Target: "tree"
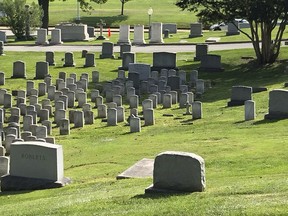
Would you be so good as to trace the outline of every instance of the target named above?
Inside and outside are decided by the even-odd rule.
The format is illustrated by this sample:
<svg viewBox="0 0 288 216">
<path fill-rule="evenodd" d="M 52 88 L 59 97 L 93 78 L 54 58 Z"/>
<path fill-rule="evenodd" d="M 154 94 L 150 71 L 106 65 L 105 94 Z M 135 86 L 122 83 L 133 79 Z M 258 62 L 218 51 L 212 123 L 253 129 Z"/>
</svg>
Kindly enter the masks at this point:
<svg viewBox="0 0 288 216">
<path fill-rule="evenodd" d="M 124 4 L 128 2 L 129 1 L 131 0 L 120 0 L 121 4 L 121 15 L 124 15 Z"/>
<path fill-rule="evenodd" d="M 38 0 L 39 7 L 40 6 L 41 6 L 44 12 L 44 14 L 42 20 L 42 28 L 44 28 L 48 29 L 49 23 L 49 3 L 55 1 L 53 0 Z M 95 2 L 97 4 L 103 4 L 107 2 L 107 0 L 89 0 L 91 1 L 85 0 L 75 0 L 78 1 L 80 4 L 80 6 L 83 11 L 88 12 L 94 9 L 90 3 L 91 2 Z M 65 1 L 67 0 L 62 0 Z"/>
<path fill-rule="evenodd" d="M 274 63 L 279 55 L 281 42 L 288 17 L 288 0 L 241 0 L 243 1 L 235 0 L 177 0 L 176 5 L 184 10 L 195 12 L 200 19 L 205 17 L 206 20 L 213 22 L 221 21 L 228 22 L 233 22 L 237 18 L 246 19 L 250 24 L 250 34 L 247 33 L 240 29 L 238 30 L 246 35 L 251 41 L 253 45 L 257 59 L 260 64 Z M 272 30 L 276 31 L 276 36 L 272 39 Z"/>
<path fill-rule="evenodd" d="M 4 1 L 0 3 L 0 8 L 4 13 L 4 17 L 1 18 L 2 21 L 11 28 L 11 30 L 18 40 L 26 40 L 30 39 L 30 29 L 35 27 L 39 27 L 41 24 L 41 20 L 43 13 L 42 9 L 36 4 L 34 2 L 30 5 L 26 5 L 26 0 L 2 0 Z"/>
</svg>

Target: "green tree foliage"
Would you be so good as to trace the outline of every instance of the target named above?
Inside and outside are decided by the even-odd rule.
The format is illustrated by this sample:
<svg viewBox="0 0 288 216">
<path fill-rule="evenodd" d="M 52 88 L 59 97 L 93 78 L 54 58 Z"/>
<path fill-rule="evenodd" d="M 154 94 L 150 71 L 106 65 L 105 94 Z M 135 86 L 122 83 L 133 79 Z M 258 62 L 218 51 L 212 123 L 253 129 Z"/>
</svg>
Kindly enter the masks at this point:
<svg viewBox="0 0 288 216">
<path fill-rule="evenodd" d="M 239 29 L 243 33 L 252 41 L 257 59 L 260 64 L 274 63 L 279 55 L 281 42 L 288 18 L 288 0 L 177 0 L 176 5 L 184 10 L 195 12 L 200 19 L 204 19 L 211 22 L 223 21 L 226 22 L 231 22 L 236 18 L 242 18 L 247 20 L 250 24 L 250 34 L 248 34 Z M 277 31 L 275 38 L 272 38 L 272 33 L 273 29 Z M 279 27 L 277 29 L 277 22 Z"/>
<path fill-rule="evenodd" d="M 33 3 L 29 6 L 30 5 L 26 5 L 26 0 L 3 0 L 0 4 L 0 8 L 4 13 L 4 17 L 0 18 L 3 23 L 11 28 L 11 30 L 18 40 L 29 39 L 30 35 L 30 30 L 34 29 L 33 28 L 41 26 L 41 19 L 43 15 L 43 11 L 42 10 L 37 4 Z"/>
</svg>

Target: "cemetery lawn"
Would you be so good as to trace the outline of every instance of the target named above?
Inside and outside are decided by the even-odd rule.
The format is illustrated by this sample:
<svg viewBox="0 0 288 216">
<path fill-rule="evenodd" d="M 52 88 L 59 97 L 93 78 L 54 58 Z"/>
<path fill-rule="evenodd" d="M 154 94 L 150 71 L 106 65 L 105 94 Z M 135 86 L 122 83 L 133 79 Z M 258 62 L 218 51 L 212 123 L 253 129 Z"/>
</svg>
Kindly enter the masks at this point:
<svg viewBox="0 0 288 216">
<path fill-rule="evenodd" d="M 117 27 L 121 24 L 128 24 L 132 25 L 137 24 L 143 24 L 148 27 L 149 19 L 147 11 L 151 6 L 153 9 L 153 13 L 151 17 L 151 22 L 177 23 L 178 27 L 182 27 L 189 28 L 191 22 L 197 22 L 197 17 L 192 13 L 187 11 L 183 11 L 175 5 L 176 1 L 172 0 L 159 0 L 155 1 L 151 0 L 139 1 L 131 1 L 125 4 L 124 9 L 124 15 L 120 15 L 121 13 L 121 2 L 118 0 L 108 0 L 107 3 L 100 5 L 94 3 L 90 3 L 93 5 L 94 9 L 90 14 L 84 12 L 80 10 L 81 22 L 87 24 L 91 26 L 96 26 L 102 18 L 108 26 L 113 27 Z M 56 1 L 50 2 L 49 13 L 50 18 L 49 25 L 54 26 L 62 22 L 72 22 L 75 20 L 77 13 L 77 1 L 71 0 L 66 1 Z M 27 3 L 38 2 L 34 0 L 27 0 Z"/>
<path fill-rule="evenodd" d="M 65 175 L 73 180 L 72 184 L 62 188 L 37 191 L 7 192 L 0 193 L 0 210 L 3 215 L 186 215 L 285 215 L 288 211 L 288 159 L 287 155 L 288 149 L 287 120 L 273 121 L 262 120 L 268 111 L 268 95 L 270 90 L 283 87 L 288 78 L 288 74 L 283 72 L 287 63 L 278 63 L 261 67 L 256 67 L 254 62 L 240 57 L 254 56 L 253 50 L 249 49 L 237 50 L 210 52 L 222 55 L 222 61 L 225 71 L 220 73 L 199 72 L 199 78 L 211 80 L 213 85 L 202 97 L 203 107 L 203 119 L 192 121 L 191 116 L 183 115 L 186 109 L 179 109 L 177 105 L 170 109 L 163 109 L 159 105 L 155 112 L 156 124 L 152 126 L 142 127 L 142 133 L 129 133 L 129 127 L 122 123 L 115 127 L 107 127 L 105 123 L 97 119 L 94 125 L 86 126 L 81 129 L 72 129 L 70 136 L 60 136 L 58 128 L 53 128 L 53 135 L 56 139 L 56 143 L 63 145 L 64 152 Z M 190 152 L 196 153 L 204 158 L 206 169 L 206 192 L 196 193 L 165 195 L 144 195 L 144 189 L 152 184 L 152 179 L 134 179 L 116 180 L 116 176 L 143 158 L 154 159 L 156 155 L 167 150 Z M 21 60 L 26 62 L 28 80 L 35 76 L 35 62 L 45 60 L 45 53 L 38 53 L 6 52 L 6 56 L 1 56 L 0 71 L 5 71 L 6 81 L 5 88 L 10 91 L 16 89 L 25 89 L 26 80 L 20 79 L 10 79 L 12 72 L 12 61 Z M 268 87 L 269 91 L 253 94 L 253 99 L 256 103 L 257 116 L 256 120 L 244 122 L 244 106 L 226 108 L 231 92 L 231 86 L 239 85 L 262 86 Z M 55 53 L 57 66 L 49 68 L 54 82 L 59 72 L 76 73 L 80 76 L 82 72 L 90 73 L 96 68 L 83 68 L 84 60 L 79 52 L 74 52 L 76 68 L 62 68 L 64 53 Z M 99 54 L 97 52 L 97 69 L 100 73 L 100 82 L 117 78 L 116 68 L 122 63 L 117 59 L 98 59 Z M 187 72 L 198 67 L 199 63 L 192 61 L 194 53 L 177 53 L 177 66 Z M 138 62 L 152 63 L 152 54 L 145 54 L 137 53 Z M 281 51 L 280 59 L 288 59 L 288 48 L 284 47 Z M 126 103 L 126 116 L 128 118 L 128 107 Z M 174 114 L 165 118 L 163 114 Z M 94 84 L 90 83 L 89 88 L 93 88 Z"/>
</svg>

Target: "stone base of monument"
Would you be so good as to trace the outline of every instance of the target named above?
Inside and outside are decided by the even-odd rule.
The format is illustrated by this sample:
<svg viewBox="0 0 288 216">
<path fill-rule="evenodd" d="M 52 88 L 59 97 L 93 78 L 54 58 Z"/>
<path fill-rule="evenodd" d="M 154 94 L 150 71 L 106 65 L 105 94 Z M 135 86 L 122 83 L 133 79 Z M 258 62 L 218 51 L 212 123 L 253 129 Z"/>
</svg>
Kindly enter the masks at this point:
<svg viewBox="0 0 288 216">
<path fill-rule="evenodd" d="M 199 66 L 198 71 L 202 72 L 200 71 L 211 72 L 223 72 L 224 70 L 224 68 L 219 68 L 205 67 L 200 67 Z"/>
<path fill-rule="evenodd" d="M 121 70 L 128 71 L 128 67 L 119 66 L 118 69 L 119 70 Z"/>
<path fill-rule="evenodd" d="M 8 174 L 1 177 L 1 191 L 11 191 L 32 190 L 39 190 L 44 189 L 59 188 L 69 184 L 72 182 L 70 178 L 65 177 L 60 181 L 55 181 L 43 179 L 41 179 L 22 177 L 12 176 Z"/>
<path fill-rule="evenodd" d="M 282 113 L 269 113 L 265 115 L 264 118 L 266 120 L 275 120 L 288 119 L 288 114 Z"/>
<path fill-rule="evenodd" d="M 110 55 L 100 54 L 99 58 L 101 59 L 108 58 L 115 59 L 115 55 L 112 55 L 108 54 Z"/>
<path fill-rule="evenodd" d="M 26 79 L 26 76 L 22 77 L 24 76 L 11 76 L 11 78 L 15 79 L 19 79 L 17 78 L 21 79 L 19 78 Z"/>
<path fill-rule="evenodd" d="M 226 32 L 226 36 L 240 35 L 240 32 L 228 32 L 230 31 Z"/>
<path fill-rule="evenodd" d="M 75 67 L 77 65 L 74 63 L 72 64 L 64 64 L 63 67 Z"/>
<path fill-rule="evenodd" d="M 203 34 L 191 34 L 190 33 L 189 38 L 202 37 L 203 37 Z"/>
<path fill-rule="evenodd" d="M 177 71 L 180 69 L 177 67 L 172 67 L 166 66 L 160 67 L 156 66 L 152 66 L 151 69 L 151 71 L 161 71 L 161 69 L 167 69 L 168 70 L 173 69 Z"/>
<path fill-rule="evenodd" d="M 145 194 L 161 194 L 165 193 L 167 194 L 171 193 L 169 194 L 182 193 L 191 193 L 196 191 L 190 191 L 192 192 L 186 191 L 176 190 L 166 189 L 153 187 L 155 186 L 153 184 L 151 185 L 145 189 Z"/>
<path fill-rule="evenodd" d="M 229 107 L 237 106 L 241 106 L 245 104 L 245 101 L 243 100 L 232 100 L 228 102 L 227 105 Z"/>
<path fill-rule="evenodd" d="M 95 39 L 98 40 L 106 40 L 106 37 L 102 35 L 100 35 Z"/>
</svg>

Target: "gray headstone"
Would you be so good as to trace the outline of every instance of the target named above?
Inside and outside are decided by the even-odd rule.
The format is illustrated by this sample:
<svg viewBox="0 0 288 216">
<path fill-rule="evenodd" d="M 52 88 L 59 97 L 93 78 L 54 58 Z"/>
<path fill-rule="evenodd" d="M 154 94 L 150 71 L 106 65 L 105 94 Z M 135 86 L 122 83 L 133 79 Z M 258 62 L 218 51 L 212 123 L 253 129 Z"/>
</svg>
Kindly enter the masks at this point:
<svg viewBox="0 0 288 216">
<path fill-rule="evenodd" d="M 34 79 L 43 79 L 47 76 L 49 75 L 49 66 L 48 62 L 36 62 L 36 75 Z"/>
<path fill-rule="evenodd" d="M 153 186 L 145 190 L 145 193 L 154 192 L 191 192 L 203 192 L 206 186 L 205 173 L 205 163 L 203 158 L 198 155 L 192 153 L 180 152 L 168 151 L 160 154 L 155 158 L 153 174 Z"/>
<path fill-rule="evenodd" d="M 25 62 L 21 61 L 15 61 L 13 64 L 13 71 L 12 78 L 26 78 L 26 66 Z"/>
<path fill-rule="evenodd" d="M 107 58 L 115 58 L 114 53 L 114 44 L 111 42 L 103 42 L 102 45 L 102 53 L 100 55 L 100 59 Z"/>
<path fill-rule="evenodd" d="M 228 103 L 228 106 L 235 106 L 244 105 L 245 101 L 247 100 L 251 100 L 252 98 L 252 87 L 244 86 L 233 86 L 232 88 L 231 99 Z"/>
</svg>

